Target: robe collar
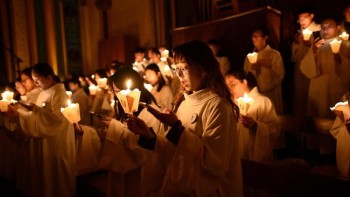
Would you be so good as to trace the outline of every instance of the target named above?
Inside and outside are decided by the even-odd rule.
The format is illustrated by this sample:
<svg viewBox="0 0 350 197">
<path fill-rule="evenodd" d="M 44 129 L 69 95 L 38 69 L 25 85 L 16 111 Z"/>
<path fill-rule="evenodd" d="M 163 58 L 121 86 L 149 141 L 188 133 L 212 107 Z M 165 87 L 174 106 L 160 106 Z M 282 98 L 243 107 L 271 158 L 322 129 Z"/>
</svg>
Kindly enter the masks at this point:
<svg viewBox="0 0 350 197">
<path fill-rule="evenodd" d="M 320 24 L 318 24 L 313 21 L 307 28 L 311 31 L 313 32 L 316 31 L 320 31 L 321 29 L 321 28 Z"/>
<path fill-rule="evenodd" d="M 198 104 L 199 105 L 207 101 L 216 96 L 216 94 L 208 88 L 207 88 L 194 92 L 191 94 L 184 93 L 185 101 L 189 103 L 194 105 Z"/>
</svg>

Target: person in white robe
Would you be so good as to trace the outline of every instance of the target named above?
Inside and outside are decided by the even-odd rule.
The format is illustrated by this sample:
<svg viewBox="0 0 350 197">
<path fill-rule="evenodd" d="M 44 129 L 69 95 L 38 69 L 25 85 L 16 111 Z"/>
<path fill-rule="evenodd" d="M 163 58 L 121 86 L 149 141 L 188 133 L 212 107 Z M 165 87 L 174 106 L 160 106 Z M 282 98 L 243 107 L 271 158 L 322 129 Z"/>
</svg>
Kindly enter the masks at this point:
<svg viewBox="0 0 350 197">
<path fill-rule="evenodd" d="M 291 59 L 294 64 L 294 74 L 293 81 L 294 85 L 293 92 L 293 111 L 294 115 L 301 116 L 307 116 L 307 102 L 304 102 L 308 99 L 308 95 L 310 83 L 310 79 L 309 75 L 307 71 L 311 65 L 304 59 L 307 54 L 312 54 L 312 44 L 314 40 L 318 38 L 313 35 L 318 35 L 322 27 L 314 21 L 314 13 L 310 8 L 306 7 L 302 7 L 298 12 L 298 22 L 300 25 L 300 27 L 291 46 L 292 55 L 291 53 Z M 304 40 L 302 32 L 307 29 L 312 32 L 316 34 L 312 34 L 309 40 Z M 301 65 L 303 62 L 303 68 Z"/>
<path fill-rule="evenodd" d="M 148 83 L 152 85 L 152 87 L 151 91 L 150 91 L 155 98 L 161 110 L 166 109 L 164 108 L 171 109 L 172 109 L 173 99 L 173 94 L 169 86 L 167 86 L 158 66 L 155 64 L 149 64 L 145 70 L 145 79 Z"/>
<path fill-rule="evenodd" d="M 226 75 L 226 81 L 231 91 L 232 96 L 236 104 L 239 97 L 244 97 L 244 93 L 253 101 L 248 103 L 249 107 L 241 110 L 245 111 L 241 113 L 238 128 L 239 133 L 241 158 L 244 159 L 267 163 L 272 163 L 274 159 L 273 154 L 273 149 L 280 135 L 281 127 L 280 122 L 273 105 L 269 98 L 259 93 L 257 86 L 257 83 L 254 77 L 251 73 L 247 73 L 243 71 L 229 71 Z"/>
<path fill-rule="evenodd" d="M 144 75 L 144 70 L 149 63 L 145 57 L 145 50 L 142 48 L 136 48 L 134 52 L 134 56 L 135 60 L 133 64 L 133 69 L 136 71 L 142 76 Z"/>
<path fill-rule="evenodd" d="M 33 196 L 75 196 L 75 155 L 74 132 L 73 127 L 59 110 L 67 105 L 67 96 L 63 84 L 58 82 L 58 77 L 55 76 L 51 67 L 45 63 L 39 63 L 32 68 L 32 76 L 35 82 L 38 86 L 42 90 L 34 104 L 24 105 L 18 109 L 19 121 L 24 134 L 33 137 L 34 141 L 31 150 L 31 162 L 27 164 L 30 168 L 30 175 L 27 181 L 31 184 L 30 191 L 24 195 Z M 16 110 L 16 107 L 11 107 L 11 110 Z"/>
<path fill-rule="evenodd" d="M 257 61 L 252 63 L 249 61 L 248 56 L 245 60 L 244 65 L 244 70 L 253 74 L 257 80 L 258 86 L 261 93 L 269 98 L 272 102 L 275 107 L 277 114 L 283 114 L 283 108 L 282 93 L 281 84 L 284 77 L 285 72 L 283 63 L 282 58 L 280 54 L 277 50 L 272 49 L 267 43 L 268 35 L 269 34 L 267 30 L 263 28 L 261 28 L 254 31 L 252 35 L 252 39 L 257 55 Z"/>
<path fill-rule="evenodd" d="M 162 186 L 165 166 L 163 156 L 156 154 L 149 150 L 141 148 L 139 145 L 143 141 L 139 139 L 139 135 L 130 132 L 123 118 L 119 119 L 106 117 L 101 119 L 106 125 L 106 135 L 104 139 L 99 163 L 100 167 L 108 170 L 107 196 L 159 196 L 160 188 Z M 126 89 L 126 81 L 130 79 L 133 85 L 130 89 L 138 88 L 141 92 L 140 102 L 150 105 L 157 109 L 156 101 L 152 94 L 143 87 L 143 80 L 136 72 L 128 68 L 126 68 L 117 72 L 114 76 L 109 79 L 109 83 L 116 95 L 121 90 Z M 159 132 L 160 128 L 160 122 L 144 108 L 140 106 L 137 112 L 135 112 L 135 116 L 145 121 L 152 129 L 156 133 L 161 134 L 164 132 Z M 122 107 L 121 112 L 124 114 L 116 117 L 126 117 Z"/>
<path fill-rule="evenodd" d="M 350 34 L 350 4 L 348 4 L 348 5 L 344 7 L 343 13 L 344 19 L 340 24 L 340 31 L 341 33 L 346 32 L 348 34 Z"/>
<path fill-rule="evenodd" d="M 79 122 L 80 124 L 89 125 L 90 123 L 90 118 L 89 109 L 90 111 L 89 102 L 89 97 L 81 86 L 80 82 L 78 78 L 73 78 L 68 81 L 68 83 L 69 87 L 72 92 L 71 98 L 71 102 L 74 103 L 78 103 L 79 105 L 81 121 Z"/>
<path fill-rule="evenodd" d="M 336 140 L 336 161 L 339 174 L 341 178 L 349 179 L 350 177 L 350 119 L 346 119 L 342 120 L 340 117 L 336 117 L 336 118 L 330 132 Z M 349 107 L 350 95 L 350 87 L 349 90 L 342 98 L 341 101 L 343 102 L 348 101 L 348 103 L 347 107 Z M 350 114 L 347 115 L 349 118 Z"/>
<path fill-rule="evenodd" d="M 152 150 L 157 153 L 163 153 L 167 151 L 168 158 L 166 159 L 167 167 L 161 193 L 165 196 L 242 196 L 242 172 L 239 155 L 237 126 L 238 108 L 232 101 L 224 79 L 219 69 L 219 66 L 209 47 L 204 43 L 200 41 L 191 41 L 174 48 L 175 72 L 179 78 L 185 91 L 176 103 L 174 110 L 175 112 L 169 110 L 162 113 L 148 106 L 148 110 L 164 124 L 170 128 L 167 132 L 165 138 L 152 132 L 144 122 L 136 117 L 132 116 L 127 123 L 130 130 L 135 133 L 140 135 L 148 145 L 152 143 Z"/>
<path fill-rule="evenodd" d="M 308 58 L 309 65 L 313 67 L 312 77 L 310 83 L 308 103 L 308 115 L 325 118 L 330 118 L 334 117 L 329 108 L 329 107 L 334 105 L 342 96 L 347 90 L 350 80 L 350 52 L 349 54 L 350 46 L 350 42 L 342 40 L 340 45 L 339 52 L 332 52 L 331 43 L 333 40 L 337 40 L 339 34 L 336 21 L 332 19 L 327 19 L 322 22 L 322 28 L 321 33 L 322 39 L 314 43 L 314 55 L 310 55 Z"/>
<path fill-rule="evenodd" d="M 219 63 L 220 67 L 220 69 L 221 73 L 224 77 L 226 73 L 231 69 L 231 65 L 229 59 L 225 56 L 222 55 L 218 52 L 222 52 L 220 50 L 220 44 L 218 40 L 214 39 L 210 39 L 207 43 L 210 48 L 212 51 L 215 57 Z"/>
</svg>

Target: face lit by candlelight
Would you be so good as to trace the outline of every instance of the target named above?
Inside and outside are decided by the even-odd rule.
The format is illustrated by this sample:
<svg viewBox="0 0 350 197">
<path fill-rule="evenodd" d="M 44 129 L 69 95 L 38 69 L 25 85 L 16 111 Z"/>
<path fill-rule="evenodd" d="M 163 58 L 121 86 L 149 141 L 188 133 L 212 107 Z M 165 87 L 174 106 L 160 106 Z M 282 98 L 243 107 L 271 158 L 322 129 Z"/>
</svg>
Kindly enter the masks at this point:
<svg viewBox="0 0 350 197">
<path fill-rule="evenodd" d="M 306 29 L 313 21 L 314 15 L 310 13 L 301 13 L 303 14 L 299 14 L 298 19 L 298 21 L 302 29 Z"/>
<path fill-rule="evenodd" d="M 52 77 L 50 76 L 43 76 L 36 74 L 38 73 L 33 72 L 32 75 L 32 79 L 33 77 L 34 82 L 37 86 L 43 90 L 45 90 L 51 87 L 54 83 L 54 81 Z"/>
<path fill-rule="evenodd" d="M 344 17 L 346 22 L 350 22 L 350 6 L 347 6 L 343 12 Z"/>
<path fill-rule="evenodd" d="M 339 30 L 335 21 L 331 19 L 326 19 L 328 20 L 324 20 L 321 25 L 321 35 L 325 40 L 337 37 L 339 34 Z"/>
<path fill-rule="evenodd" d="M 240 97 L 243 97 L 245 92 L 249 92 L 248 85 L 246 80 L 240 81 L 242 80 L 239 80 L 233 76 L 231 75 L 227 75 L 225 78 L 227 84 L 230 90 L 232 96 L 236 99 Z"/>
<path fill-rule="evenodd" d="M 138 52 L 136 53 L 134 53 L 134 57 L 136 62 L 140 62 L 143 61 L 144 57 L 144 53 Z"/>
<path fill-rule="evenodd" d="M 191 66 L 185 62 L 183 60 L 182 63 L 178 63 L 174 65 L 172 69 L 178 77 L 179 78 L 182 85 L 185 89 L 187 91 L 196 91 L 200 90 L 202 82 L 203 77 L 202 72 L 200 69 L 193 65 L 194 66 Z"/>
<path fill-rule="evenodd" d="M 150 69 L 147 69 L 145 72 L 145 80 L 153 86 L 157 85 L 159 81 L 159 79 L 161 75 L 159 72 L 157 73 L 154 71 Z"/>
<path fill-rule="evenodd" d="M 252 39 L 254 46 L 258 51 L 264 48 L 266 45 L 267 36 L 265 36 L 262 34 L 264 33 L 259 30 L 257 31 L 255 31 L 252 35 Z"/>
<path fill-rule="evenodd" d="M 33 80 L 33 79 L 28 76 L 24 74 L 20 74 L 22 75 L 20 76 L 22 84 L 23 84 L 27 91 L 30 91 L 34 89 L 35 88 L 35 84 Z"/>
</svg>

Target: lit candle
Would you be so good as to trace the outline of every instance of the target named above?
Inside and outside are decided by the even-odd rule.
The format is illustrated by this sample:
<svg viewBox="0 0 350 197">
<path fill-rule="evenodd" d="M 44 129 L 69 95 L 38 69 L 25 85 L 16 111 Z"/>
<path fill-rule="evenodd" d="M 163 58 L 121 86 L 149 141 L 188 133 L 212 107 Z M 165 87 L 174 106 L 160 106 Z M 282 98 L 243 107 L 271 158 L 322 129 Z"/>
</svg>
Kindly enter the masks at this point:
<svg viewBox="0 0 350 197">
<path fill-rule="evenodd" d="M 67 95 L 69 99 L 71 99 L 72 93 L 71 91 L 66 91 L 66 95 Z"/>
<path fill-rule="evenodd" d="M 80 115 L 80 111 L 79 104 L 77 103 L 71 103 L 70 99 L 68 99 L 67 104 L 68 106 L 64 108 L 61 108 L 61 111 L 62 113 L 69 122 L 73 124 L 73 123 L 77 123 L 81 120 Z"/>
<path fill-rule="evenodd" d="M 247 57 L 249 61 L 251 64 L 255 64 L 257 62 L 258 54 L 259 53 L 254 52 L 252 53 L 248 53 Z"/>
<path fill-rule="evenodd" d="M 8 110 L 8 106 L 11 102 L 15 102 L 17 101 L 13 100 L 14 93 L 10 91 L 6 91 L 1 94 L 2 98 L 2 100 L 0 102 L 0 111 L 3 112 L 7 112 Z"/>
<path fill-rule="evenodd" d="M 168 58 L 169 56 L 169 50 L 166 49 L 162 51 L 161 56 L 165 58 Z"/>
<path fill-rule="evenodd" d="M 144 83 L 144 87 L 150 92 L 152 89 L 153 88 L 151 84 Z"/>
<path fill-rule="evenodd" d="M 96 95 L 98 87 L 92 84 L 92 85 L 89 86 L 89 89 L 90 95 Z"/>
<path fill-rule="evenodd" d="M 334 107 L 330 107 L 331 110 L 343 121 L 348 121 L 350 118 L 350 109 L 348 103 L 348 101 L 344 101 L 346 102 L 340 102 L 336 103 Z"/>
<path fill-rule="evenodd" d="M 138 109 L 140 97 L 141 92 L 138 89 L 130 90 L 131 84 L 131 80 L 127 80 L 126 84 L 127 88 L 126 90 L 122 90 L 116 94 L 123 108 L 124 112 L 130 114 L 137 111 Z"/>
<path fill-rule="evenodd" d="M 303 37 L 304 40 L 307 41 L 309 40 L 312 34 L 312 31 L 307 28 L 302 31 Z"/>
<path fill-rule="evenodd" d="M 91 78 L 94 79 L 95 77 L 95 75 L 91 75 Z"/>
<path fill-rule="evenodd" d="M 331 41 L 330 44 L 331 49 L 333 53 L 339 53 L 340 46 L 342 41 L 340 39 L 339 41 L 336 39 L 335 39 Z"/>
<path fill-rule="evenodd" d="M 349 34 L 346 34 L 348 33 L 344 31 L 343 33 L 342 31 L 342 34 L 338 36 L 344 40 L 348 40 L 349 38 Z"/>
<path fill-rule="evenodd" d="M 6 91 L 1 94 L 2 96 L 2 100 L 9 102 L 12 102 L 14 94 L 14 93 L 10 91 Z"/>
<path fill-rule="evenodd" d="M 105 88 L 107 84 L 107 78 L 100 78 L 97 83 L 97 86 L 101 88 Z"/>
<path fill-rule="evenodd" d="M 250 97 L 246 94 L 248 93 L 244 93 L 244 96 L 243 97 L 239 97 L 237 100 L 237 104 L 240 110 L 240 114 L 245 115 L 247 115 L 247 113 L 251 105 L 253 104 L 254 100 Z"/>
</svg>

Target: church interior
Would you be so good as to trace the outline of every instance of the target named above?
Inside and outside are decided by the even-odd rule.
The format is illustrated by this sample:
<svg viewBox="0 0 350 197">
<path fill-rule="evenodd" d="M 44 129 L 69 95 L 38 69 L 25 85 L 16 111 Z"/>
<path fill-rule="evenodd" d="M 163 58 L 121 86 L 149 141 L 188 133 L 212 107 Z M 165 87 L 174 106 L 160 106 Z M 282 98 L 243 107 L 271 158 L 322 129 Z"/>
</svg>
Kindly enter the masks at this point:
<svg viewBox="0 0 350 197">
<path fill-rule="evenodd" d="M 212 40 L 220 52 L 215 58 L 221 63 L 218 57 L 225 56 L 230 66 L 220 77 L 227 83 L 226 89 L 230 90 L 229 76 L 235 76 L 233 70 L 252 70 L 261 94 L 271 100 L 274 110 L 254 120 L 253 131 L 247 127 L 251 135 L 258 137 L 260 121 L 268 121 L 270 113 L 276 114 L 279 135 L 270 151 L 274 161 L 258 159 L 250 152 L 260 152 L 249 148 L 247 157 L 241 156 L 240 162 L 242 191 L 238 196 L 337 196 L 350 194 L 350 108 L 347 102 L 341 115 L 330 109 L 339 101 L 349 102 L 350 82 L 350 2 L 342 0 L 231 0 L 126 0 L 1 0 L 0 5 L 0 89 L 2 95 L 0 119 L 0 196 L 172 196 L 163 193 L 170 181 L 185 172 L 170 171 L 173 164 L 161 166 L 156 177 L 164 171 L 175 176 L 165 180 L 155 193 L 146 193 L 147 179 L 152 183 L 151 173 L 144 169 L 158 161 L 154 157 L 161 157 L 165 151 L 150 157 L 158 147 L 158 140 L 171 138 L 158 135 L 157 131 L 153 131 L 157 141 L 153 151 L 141 151 L 140 138 L 135 139 L 124 133 L 118 138 L 118 142 L 104 142 L 104 139 L 113 139 L 109 134 L 112 122 L 116 129 L 128 129 L 130 120 L 118 116 L 119 105 L 127 113 L 119 90 L 125 88 L 114 87 L 120 68 L 132 68 L 141 74 L 141 79 L 151 84 L 147 74 L 152 68 L 142 64 L 142 72 L 136 68 L 136 54 L 142 49 L 145 60 L 156 65 L 172 95 L 159 95 L 172 98 L 168 106 L 173 107 L 180 83 L 193 69 L 177 66 L 183 64 L 175 52 L 182 53 L 181 48 L 194 39 L 210 45 Z M 52 157 L 45 154 L 45 142 L 50 152 L 54 143 L 69 143 L 65 141 L 44 141 L 48 138 L 52 140 L 51 134 L 40 135 L 34 129 L 41 130 L 40 121 L 46 123 L 45 114 L 54 112 L 41 112 L 42 108 L 53 106 L 33 106 L 24 103 L 30 96 L 20 92 L 17 83 L 22 83 L 27 88 L 23 70 L 31 68 L 30 78 L 45 92 L 39 63 L 50 66 L 58 81 L 63 82 L 69 98 L 73 100 L 75 79 L 79 79 L 77 87 L 85 90 L 88 108 L 84 116 L 81 103 L 78 121 L 72 122 L 64 113 L 63 105 L 59 115 L 53 116 L 53 121 L 60 116 L 73 133 L 72 150 L 74 154 L 74 179 L 70 194 L 59 186 L 61 179 L 60 170 L 52 174 L 62 163 L 53 164 L 47 168 L 37 160 L 47 160 Z M 246 54 L 258 54 L 257 61 L 264 56 L 256 43 L 261 37 L 264 46 L 272 49 L 280 61 L 281 77 L 277 80 L 280 100 L 276 102 L 268 89 L 265 94 L 260 83 L 267 83 L 279 77 L 273 65 L 263 65 L 252 62 Z M 206 190 L 198 189 L 202 179 L 213 187 L 224 179 L 215 173 L 220 170 L 214 168 L 214 179 L 198 175 L 194 193 L 173 194 L 173 196 L 204 196 Z M 311 41 L 305 39 L 304 28 L 302 22 L 305 12 L 311 19 L 313 24 L 318 25 L 318 30 L 311 30 Z M 203 145 L 204 158 L 197 158 L 202 168 L 199 174 L 211 167 L 205 163 L 206 151 L 213 155 L 205 138 L 201 135 L 198 139 Z M 41 183 L 47 176 L 59 177 L 52 185 L 45 183 L 43 193 L 37 192 L 35 181 Z M 335 40 L 341 42 L 336 53 L 328 37 L 331 27 L 337 31 Z M 164 68 L 152 59 L 152 48 L 167 64 Z M 108 160 L 111 153 L 105 150 L 107 146 L 117 151 L 110 164 L 101 167 L 101 163 Z M 178 149 L 182 144 L 188 128 L 179 115 L 184 129 L 176 144 Z M 216 196 L 236 196 L 232 193 L 223 193 L 219 185 L 213 193 L 207 193 Z M 7 102 L 4 95 L 6 91 L 15 92 L 12 96 L 17 103 Z M 44 116 L 35 120 L 20 108 Z M 234 103 L 242 113 L 243 109 L 230 89 Z M 22 136 L 28 126 L 34 137 Z M 92 93 L 91 83 L 104 90 Z M 264 124 L 267 133 L 275 129 L 268 123 Z M 191 116 L 191 126 L 202 114 Z M 306 75 L 298 84 L 297 72 Z M 160 105 L 157 91 L 154 96 L 162 110 L 168 108 Z M 48 123 L 54 130 L 62 127 L 55 123 Z M 41 171 L 40 175 L 26 173 L 22 171 Z M 37 156 L 33 149 L 40 149 L 43 155 Z M 270 62 L 274 62 L 273 55 L 265 55 Z M 265 70 L 272 73 L 262 80 Z M 99 79 L 108 78 L 102 87 Z M 124 168 L 130 171 L 121 173 L 113 169 L 123 170 Z M 257 149 L 258 138 L 252 141 Z M 299 59 L 298 52 L 306 50 Z M 153 94 L 156 86 L 152 84 L 153 89 L 148 92 Z M 300 92 L 304 91 L 307 86 L 305 98 Z M 239 136 L 244 131 L 238 126 Z M 178 157 L 175 150 L 173 161 Z M 316 39 L 315 31 L 321 33 Z M 230 119 L 220 120 L 226 124 Z M 249 82 L 248 77 L 240 82 Z M 255 33 L 262 36 L 255 39 Z M 48 187 L 52 193 L 45 193 Z M 348 38 L 340 37 L 341 32 Z M 131 112 L 134 117 L 137 110 Z M 130 170 L 132 165 L 138 166 Z M 315 65 L 313 71 L 310 65 Z M 258 148 L 268 148 L 264 145 Z"/>
</svg>

